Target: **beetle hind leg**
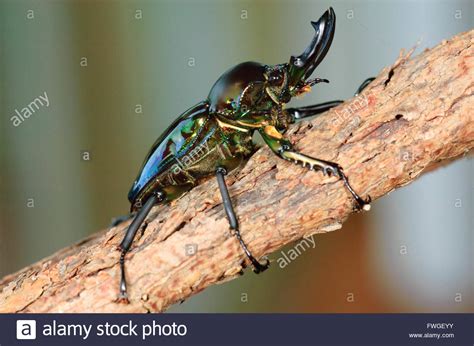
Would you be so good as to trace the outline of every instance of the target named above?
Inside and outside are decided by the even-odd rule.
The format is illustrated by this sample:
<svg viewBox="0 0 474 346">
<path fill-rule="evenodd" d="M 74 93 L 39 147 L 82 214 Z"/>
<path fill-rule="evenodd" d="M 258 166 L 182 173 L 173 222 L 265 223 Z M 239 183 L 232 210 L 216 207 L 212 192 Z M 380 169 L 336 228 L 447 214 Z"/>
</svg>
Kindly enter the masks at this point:
<svg viewBox="0 0 474 346">
<path fill-rule="evenodd" d="M 120 287 L 119 285 L 120 291 L 118 301 L 121 302 L 128 303 L 128 298 L 126 277 L 125 266 L 125 257 L 129 250 L 132 244 L 138 230 L 141 229 L 142 235 L 148 223 L 145 220 L 145 219 L 155 204 L 164 200 L 164 192 L 157 192 L 150 196 L 142 207 L 135 216 L 132 222 L 129 226 L 125 235 L 122 241 L 119 246 L 119 250 L 121 251 L 119 262 L 121 272 Z"/>
<path fill-rule="evenodd" d="M 232 204 L 224 177 L 227 173 L 226 169 L 222 167 L 218 167 L 216 170 L 216 175 L 224 206 L 229 222 L 230 228 L 233 231 L 246 255 L 251 262 L 253 266 L 253 270 L 256 274 L 262 272 L 268 268 L 269 264 L 268 260 L 263 264 L 258 261 L 252 254 L 243 240 L 240 232 L 237 218 L 233 208 Z"/>
<path fill-rule="evenodd" d="M 370 77 L 363 81 L 362 83 L 357 90 L 354 96 L 358 96 L 370 83 L 376 79 L 375 77 Z"/>
</svg>

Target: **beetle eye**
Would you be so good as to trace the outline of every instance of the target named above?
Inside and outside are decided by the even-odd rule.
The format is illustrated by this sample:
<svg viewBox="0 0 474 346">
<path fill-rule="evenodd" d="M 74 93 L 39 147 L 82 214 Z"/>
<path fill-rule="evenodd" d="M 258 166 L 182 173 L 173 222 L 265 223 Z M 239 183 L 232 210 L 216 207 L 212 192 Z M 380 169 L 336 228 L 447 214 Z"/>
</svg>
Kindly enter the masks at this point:
<svg viewBox="0 0 474 346">
<path fill-rule="evenodd" d="M 282 76 L 279 72 L 275 72 L 269 76 L 268 81 L 273 85 L 277 85 L 281 84 Z"/>
<path fill-rule="evenodd" d="M 298 58 L 294 58 L 293 62 L 294 66 L 298 67 L 302 67 L 303 66 L 303 62 L 302 59 Z"/>
</svg>

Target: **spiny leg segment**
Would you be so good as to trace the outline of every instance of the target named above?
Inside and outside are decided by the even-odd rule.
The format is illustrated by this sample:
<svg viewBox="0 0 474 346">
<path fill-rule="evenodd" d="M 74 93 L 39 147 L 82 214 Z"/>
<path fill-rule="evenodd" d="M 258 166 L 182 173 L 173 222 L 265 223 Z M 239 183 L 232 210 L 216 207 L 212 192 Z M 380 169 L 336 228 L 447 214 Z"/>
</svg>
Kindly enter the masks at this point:
<svg viewBox="0 0 474 346">
<path fill-rule="evenodd" d="M 362 209 L 367 211 L 370 210 L 370 204 L 371 200 L 370 196 L 365 200 L 360 197 L 355 191 L 349 183 L 347 176 L 344 173 L 340 165 L 332 162 L 314 158 L 295 151 L 289 150 L 283 150 L 281 157 L 287 160 L 292 161 L 295 163 L 301 163 L 303 167 L 307 166 L 311 170 L 321 170 L 324 175 L 333 176 L 340 178 L 357 203 L 358 209 Z"/>
<path fill-rule="evenodd" d="M 362 199 L 354 190 L 349 183 L 348 179 L 343 172 L 342 167 L 335 163 L 311 157 L 298 152 L 292 149 L 291 143 L 273 126 L 266 126 L 259 130 L 262 137 L 271 150 L 281 158 L 297 163 L 301 163 L 304 167 L 308 166 L 309 169 L 322 171 L 326 175 L 333 175 L 341 179 L 347 189 L 351 194 L 357 203 L 358 209 L 370 210 L 370 195 L 367 200 Z"/>
</svg>

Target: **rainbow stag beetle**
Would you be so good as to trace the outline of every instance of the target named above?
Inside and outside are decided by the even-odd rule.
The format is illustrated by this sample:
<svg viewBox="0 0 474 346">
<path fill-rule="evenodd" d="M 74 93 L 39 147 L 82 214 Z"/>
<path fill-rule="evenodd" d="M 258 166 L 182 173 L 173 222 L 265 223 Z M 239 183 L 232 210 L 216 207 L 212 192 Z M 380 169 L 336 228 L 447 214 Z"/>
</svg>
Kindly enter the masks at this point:
<svg viewBox="0 0 474 346">
<path fill-rule="evenodd" d="M 292 97 L 305 93 L 315 84 L 328 81 L 324 79 L 308 79 L 314 70 L 324 58 L 332 42 L 335 30 L 335 13 L 330 7 L 317 22 L 311 22 L 315 32 L 313 39 L 304 52 L 296 57 L 292 56 L 289 62 L 272 66 L 253 62 L 242 63 L 225 72 L 215 83 L 211 89 L 208 98 L 184 112 L 156 141 L 148 155 L 139 174 L 130 191 L 128 197 L 131 203 L 131 212 L 136 214 L 120 246 L 121 254 L 120 258 L 121 278 L 119 300 L 128 301 L 125 273 L 125 257 L 140 226 L 146 227 L 145 219 L 154 204 L 168 202 L 177 198 L 201 182 L 203 178 L 215 175 L 218 183 L 228 221 L 242 248 L 257 273 L 267 269 L 268 261 L 261 263 L 252 255 L 241 236 L 238 223 L 226 185 L 224 176 L 248 158 L 256 150 L 252 141 L 253 131 L 258 131 L 272 151 L 282 158 L 302 165 L 312 170 L 320 170 L 325 174 L 339 177 L 356 202 L 358 208 L 370 209 L 370 197 L 365 201 L 352 189 L 347 178 L 338 164 L 307 156 L 293 149 L 292 145 L 282 134 L 290 124 L 300 119 L 321 113 L 343 102 L 335 101 L 299 108 L 284 109 L 284 104 L 288 103 Z M 372 79 L 368 79 L 359 89 L 360 92 Z"/>
</svg>

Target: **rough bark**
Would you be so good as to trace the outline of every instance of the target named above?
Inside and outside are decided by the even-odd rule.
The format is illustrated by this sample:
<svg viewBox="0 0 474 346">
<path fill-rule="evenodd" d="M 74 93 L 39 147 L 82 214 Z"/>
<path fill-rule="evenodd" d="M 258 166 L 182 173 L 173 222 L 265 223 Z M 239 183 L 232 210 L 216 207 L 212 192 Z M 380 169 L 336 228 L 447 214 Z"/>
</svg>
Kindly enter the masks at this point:
<svg viewBox="0 0 474 346">
<path fill-rule="evenodd" d="M 158 312 L 212 285 L 238 277 L 247 262 L 238 242 L 230 233 L 215 179 L 210 179 L 170 205 L 155 207 L 151 214 L 152 220 L 143 236 L 136 240 L 127 259 L 130 305 L 117 303 L 119 272 L 117 247 L 128 224 L 98 233 L 85 240 L 3 279 L 0 283 L 0 312 Z M 363 196 L 370 195 L 376 199 L 412 181 L 423 172 L 441 161 L 455 158 L 468 152 L 474 144 L 473 97 L 473 50 L 474 30 L 459 35 L 410 60 L 411 53 L 401 55 L 393 65 L 384 69 L 363 94 L 313 120 L 294 125 L 288 135 L 298 149 L 312 156 L 337 162 L 343 167 L 353 186 Z M 243 237 L 257 256 L 268 254 L 303 236 L 337 230 L 353 210 L 353 201 L 340 181 L 292 164 L 273 155 L 268 148 L 261 148 L 242 169 L 229 177 L 230 192 L 240 220 Z M 194 246 L 198 246 L 196 255 L 186 254 Z"/>
</svg>

